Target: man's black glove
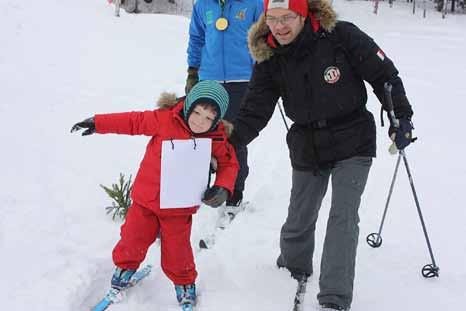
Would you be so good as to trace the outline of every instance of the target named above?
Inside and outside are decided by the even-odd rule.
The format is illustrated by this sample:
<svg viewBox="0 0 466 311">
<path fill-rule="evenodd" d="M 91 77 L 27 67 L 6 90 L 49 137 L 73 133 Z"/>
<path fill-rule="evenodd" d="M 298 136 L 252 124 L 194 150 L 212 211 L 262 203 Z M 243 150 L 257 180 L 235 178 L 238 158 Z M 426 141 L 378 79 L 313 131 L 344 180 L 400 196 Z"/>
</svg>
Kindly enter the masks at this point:
<svg viewBox="0 0 466 311">
<path fill-rule="evenodd" d="M 199 80 L 198 72 L 198 68 L 192 67 L 188 67 L 188 71 L 187 69 L 188 75 L 186 81 L 185 90 L 185 94 L 188 94 L 189 92 L 192 88 Z"/>
<path fill-rule="evenodd" d="M 95 126 L 94 117 L 90 117 L 92 118 L 88 118 L 83 121 L 76 123 L 71 129 L 71 133 L 84 129 L 86 130 L 82 132 L 82 136 L 90 135 L 94 133 L 95 131 Z"/>
<path fill-rule="evenodd" d="M 394 142 L 398 150 L 402 150 L 407 147 L 410 143 L 415 141 L 417 139 L 412 137 L 413 126 L 411 121 L 405 118 L 399 118 L 399 126 L 398 128 L 392 125 L 390 126 L 389 131 L 389 136 Z"/>
<path fill-rule="evenodd" d="M 213 187 L 207 189 L 204 194 L 202 201 L 204 203 L 210 206 L 215 208 L 223 204 L 227 199 L 229 194 L 228 192 L 225 188 L 217 186 L 213 186 Z"/>
</svg>

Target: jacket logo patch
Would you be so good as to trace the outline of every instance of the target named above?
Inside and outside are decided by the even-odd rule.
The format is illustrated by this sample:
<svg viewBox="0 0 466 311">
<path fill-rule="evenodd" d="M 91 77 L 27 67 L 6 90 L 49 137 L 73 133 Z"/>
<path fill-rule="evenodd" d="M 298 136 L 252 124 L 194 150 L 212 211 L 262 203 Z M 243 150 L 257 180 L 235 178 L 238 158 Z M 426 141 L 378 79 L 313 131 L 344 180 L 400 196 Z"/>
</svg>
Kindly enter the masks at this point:
<svg viewBox="0 0 466 311">
<path fill-rule="evenodd" d="M 330 66 L 325 69 L 324 75 L 324 79 L 327 83 L 332 84 L 336 83 L 340 78 L 341 74 L 339 69 L 338 68 L 334 66 Z"/>
<path fill-rule="evenodd" d="M 237 14 L 235 16 L 236 19 L 241 20 L 245 20 L 246 16 L 246 12 L 247 8 L 246 8 L 244 9 L 243 9 L 237 12 Z"/>
</svg>

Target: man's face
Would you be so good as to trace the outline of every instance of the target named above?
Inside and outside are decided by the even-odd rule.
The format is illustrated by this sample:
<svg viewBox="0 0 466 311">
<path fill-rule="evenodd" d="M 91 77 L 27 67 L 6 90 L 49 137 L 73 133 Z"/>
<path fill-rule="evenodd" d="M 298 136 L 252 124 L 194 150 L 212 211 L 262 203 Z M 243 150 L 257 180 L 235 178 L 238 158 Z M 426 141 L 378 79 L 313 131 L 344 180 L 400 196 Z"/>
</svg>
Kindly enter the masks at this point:
<svg viewBox="0 0 466 311">
<path fill-rule="evenodd" d="M 204 105 L 197 104 L 189 116 L 188 121 L 188 125 L 192 132 L 196 134 L 203 133 L 207 132 L 212 126 L 217 114 L 216 111 L 207 106 L 208 107 L 203 107 Z"/>
<path fill-rule="evenodd" d="M 305 19 L 304 17 L 291 10 L 280 8 L 275 8 L 267 10 L 266 23 L 275 39 L 282 45 L 287 45 L 291 43 L 298 35 L 301 31 L 304 25 Z"/>
</svg>

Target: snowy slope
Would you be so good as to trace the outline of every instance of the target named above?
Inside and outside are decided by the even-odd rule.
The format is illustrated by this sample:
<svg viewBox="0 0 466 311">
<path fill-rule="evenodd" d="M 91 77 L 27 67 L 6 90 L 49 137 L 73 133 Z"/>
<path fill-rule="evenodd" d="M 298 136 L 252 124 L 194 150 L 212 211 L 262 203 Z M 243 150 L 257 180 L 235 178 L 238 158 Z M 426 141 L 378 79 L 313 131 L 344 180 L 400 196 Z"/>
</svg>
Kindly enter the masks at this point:
<svg viewBox="0 0 466 311">
<path fill-rule="evenodd" d="M 119 236 L 119 224 L 104 214 L 104 207 L 111 203 L 98 185 L 115 183 L 120 172 L 135 175 L 147 141 L 145 137 L 102 136 L 82 137 L 68 133 L 72 124 L 95 113 L 150 109 L 161 91 L 168 90 L 182 94 L 185 78 L 188 19 L 178 16 L 156 15 L 125 15 L 117 19 L 105 0 L 61 1 L 27 1 L 1 0 L 0 7 L 1 154 L 0 231 L 0 309 L 5 310 L 87 310 L 107 289 L 112 270 L 111 251 Z M 466 246 L 464 240 L 466 211 L 462 193 L 465 185 L 466 169 L 463 159 L 465 150 L 463 122 L 465 113 L 466 37 L 466 15 L 450 15 L 444 21 L 438 12 L 429 11 L 426 20 L 419 13 L 413 16 L 408 5 L 401 1 L 391 9 L 381 2 L 378 15 L 372 14 L 372 2 L 335 0 L 340 17 L 354 22 L 376 39 L 399 68 L 415 112 L 414 121 L 419 141 L 406 150 L 437 262 L 441 269 L 441 278 L 425 280 L 419 270 L 430 261 L 405 170 L 401 168 L 383 232 L 384 242 L 380 249 L 372 249 L 364 242 L 366 235 L 378 229 L 396 158 L 388 154 L 387 128 L 379 129 L 378 152 L 361 206 L 361 229 L 353 310 L 461 310 L 466 291 Z M 277 112 L 268 126 L 250 148 L 251 173 L 247 183 L 247 199 L 253 202 L 254 209 L 239 215 L 233 226 L 219 235 L 214 249 L 195 253 L 199 272 L 200 310 L 233 310 L 289 310 L 295 286 L 288 273 L 275 268 L 279 231 L 286 215 L 290 184 L 290 169 L 282 120 Z M 155 264 L 154 273 L 120 305 L 115 305 L 111 310 L 177 310 L 172 286 L 159 268 L 159 246 L 153 245 L 145 262 Z M 319 261 L 329 204 L 329 196 L 323 204 L 318 226 L 315 260 L 316 271 L 309 283 L 305 310 L 315 310 Z M 212 226 L 216 211 L 204 207 L 195 217 L 192 239 L 194 243 Z M 371 94 L 368 107 L 378 116 L 379 104 Z"/>
</svg>

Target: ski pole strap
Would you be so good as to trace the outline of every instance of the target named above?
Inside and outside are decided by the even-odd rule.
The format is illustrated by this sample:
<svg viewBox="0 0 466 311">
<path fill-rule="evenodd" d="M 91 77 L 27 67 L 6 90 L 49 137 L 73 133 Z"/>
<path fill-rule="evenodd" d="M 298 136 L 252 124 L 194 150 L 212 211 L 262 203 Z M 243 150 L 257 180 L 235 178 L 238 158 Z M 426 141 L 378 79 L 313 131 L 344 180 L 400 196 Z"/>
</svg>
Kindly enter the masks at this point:
<svg viewBox="0 0 466 311">
<path fill-rule="evenodd" d="M 380 109 L 380 114 L 381 126 L 384 127 L 383 111 L 383 105 Z"/>
</svg>

